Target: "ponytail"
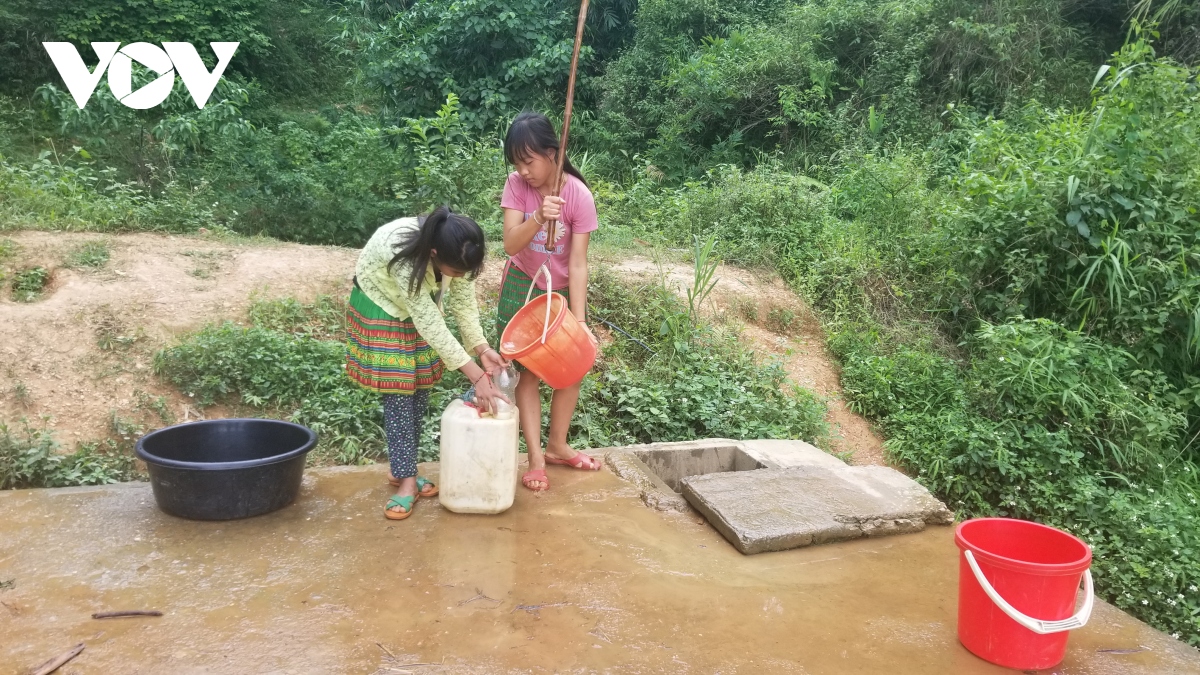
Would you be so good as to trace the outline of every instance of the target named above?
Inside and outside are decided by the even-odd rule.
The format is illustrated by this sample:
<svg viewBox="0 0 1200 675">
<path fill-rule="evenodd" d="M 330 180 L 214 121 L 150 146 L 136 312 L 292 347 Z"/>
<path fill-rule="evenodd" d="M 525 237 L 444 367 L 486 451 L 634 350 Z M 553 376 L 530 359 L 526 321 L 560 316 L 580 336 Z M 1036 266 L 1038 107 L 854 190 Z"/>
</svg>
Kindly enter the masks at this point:
<svg viewBox="0 0 1200 675">
<path fill-rule="evenodd" d="M 428 266 L 436 249 L 438 262 L 458 271 L 466 273 L 468 278 L 474 279 L 482 268 L 485 255 L 484 233 L 478 224 L 469 217 L 451 212 L 448 207 L 442 205 L 422 220 L 418 228 L 408 239 L 397 246 L 395 254 L 388 264 L 387 268 L 389 275 L 395 265 L 404 261 L 412 265 L 408 286 L 408 295 L 415 295 L 420 292 Z"/>
</svg>

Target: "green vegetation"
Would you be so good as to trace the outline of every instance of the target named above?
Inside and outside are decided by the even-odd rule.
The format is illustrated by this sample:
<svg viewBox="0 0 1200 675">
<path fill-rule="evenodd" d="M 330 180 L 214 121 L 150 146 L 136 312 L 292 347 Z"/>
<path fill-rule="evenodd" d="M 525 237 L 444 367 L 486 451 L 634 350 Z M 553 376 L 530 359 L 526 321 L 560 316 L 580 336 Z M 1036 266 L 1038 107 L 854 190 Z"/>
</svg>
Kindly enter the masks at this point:
<svg viewBox="0 0 1200 675">
<path fill-rule="evenodd" d="M 11 429 L 7 424 L 0 423 L 0 489 L 35 487 L 55 487 L 102 484 L 130 480 L 135 477 L 135 465 L 130 443 L 122 445 L 112 440 L 83 444 L 72 454 L 62 454 L 59 444 L 48 430 L 35 428 L 24 422 L 20 430 Z"/>
<path fill-rule="evenodd" d="M 65 261 L 67 266 L 79 269 L 98 269 L 104 267 L 112 256 L 108 242 L 101 240 L 84 242 L 69 252 Z"/>
<path fill-rule="evenodd" d="M 572 136 L 573 157 L 592 183 L 603 221 L 595 243 L 609 252 L 644 244 L 691 250 L 698 269 L 690 303 L 656 287 L 628 289 L 601 273 L 594 282 L 593 315 L 629 330 L 646 348 L 618 336 L 587 383 L 571 438 L 588 445 L 718 436 L 821 436 L 820 404 L 804 392 L 784 392 L 781 371 L 754 363 L 730 336 L 695 316 L 711 259 L 775 269 L 809 301 L 828 332 L 850 403 L 882 428 L 891 457 L 965 516 L 1000 513 L 1071 529 L 1094 547 L 1097 585 L 1105 598 L 1194 645 L 1200 645 L 1200 549 L 1196 438 L 1200 436 L 1200 228 L 1200 4 L 1193 0 L 1132 0 L 1084 4 L 1059 0 L 886 0 L 597 0 L 589 17 Z M 575 4 L 559 1 L 370 2 L 226 0 L 174 7 L 102 0 L 89 12 L 21 0 L 0 13 L 0 230 L 33 227 L 99 231 L 230 232 L 354 246 L 385 220 L 448 202 L 499 234 L 498 194 L 506 171 L 498 146 L 506 120 L 523 107 L 560 111 Z M 364 462 L 380 454 L 377 402 L 353 389 L 341 374 L 340 306 L 324 298 L 311 306 L 280 300 L 255 304 L 249 326 L 211 326 L 158 356 L 158 372 L 202 401 L 227 400 L 261 414 L 285 415 L 319 428 L 326 461 Z M 130 112 L 100 88 L 85 113 L 58 87 L 36 44 L 48 38 L 85 42 L 115 27 L 138 40 L 239 38 L 244 50 L 204 111 L 178 92 L 159 110 Z M 737 307 L 738 313 L 783 331 L 795 320 L 788 311 Z M 434 412 L 464 387 L 453 375 L 434 394 Z M 34 434 L 20 448 L 41 448 Z"/>
<path fill-rule="evenodd" d="M 13 273 L 11 285 L 13 299 L 19 302 L 33 302 L 39 297 L 50 275 L 49 271 L 42 267 L 34 267 L 19 270 Z"/>
<path fill-rule="evenodd" d="M 642 348 L 619 341 L 605 350 L 598 372 L 587 379 L 569 440 L 587 447 L 720 436 L 732 438 L 799 437 L 817 440 L 824 435 L 824 404 L 810 393 L 791 387 L 785 395 L 785 377 L 779 366 L 759 364 L 728 335 L 720 335 L 702 323 L 685 344 L 659 329 L 666 316 L 688 316 L 687 308 L 674 296 L 666 297 L 651 288 L 628 289 L 605 275 L 596 282 L 595 312 L 627 326 L 635 336 L 659 352 L 650 358 Z M 249 309 L 250 327 L 227 323 L 206 328 L 156 355 L 155 370 L 202 406 L 220 401 L 243 405 L 253 414 L 284 417 L 309 426 L 321 435 L 317 459 L 337 463 L 367 463 L 383 457 L 380 400 L 351 383 L 344 375 L 343 300 L 324 297 L 309 305 L 288 299 L 258 301 Z M 468 390 L 465 378 L 451 371 L 433 391 L 422 446 L 422 462 L 436 459 L 440 413 L 452 398 Z M 484 318 L 485 328 L 494 330 L 494 322 Z"/>
</svg>

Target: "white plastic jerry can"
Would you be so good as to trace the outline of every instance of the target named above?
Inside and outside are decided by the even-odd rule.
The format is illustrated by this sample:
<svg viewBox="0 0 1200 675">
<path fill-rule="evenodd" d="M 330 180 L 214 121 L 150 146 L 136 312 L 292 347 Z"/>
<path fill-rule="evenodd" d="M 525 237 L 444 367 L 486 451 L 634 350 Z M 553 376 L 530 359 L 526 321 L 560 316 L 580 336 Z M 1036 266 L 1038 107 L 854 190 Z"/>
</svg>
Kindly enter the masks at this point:
<svg viewBox="0 0 1200 675">
<path fill-rule="evenodd" d="M 518 476 L 518 417 L 516 407 L 511 407 L 495 415 L 485 414 L 456 398 L 447 407 L 441 418 L 439 502 L 447 509 L 459 513 L 495 514 L 505 511 L 513 504 Z"/>
</svg>

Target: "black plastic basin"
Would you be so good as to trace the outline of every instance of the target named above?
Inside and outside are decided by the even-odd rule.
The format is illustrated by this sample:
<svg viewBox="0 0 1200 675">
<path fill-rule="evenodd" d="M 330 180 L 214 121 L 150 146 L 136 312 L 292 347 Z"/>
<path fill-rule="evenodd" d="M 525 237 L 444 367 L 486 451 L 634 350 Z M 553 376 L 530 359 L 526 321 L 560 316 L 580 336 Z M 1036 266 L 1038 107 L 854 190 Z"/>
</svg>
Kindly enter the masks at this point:
<svg viewBox="0 0 1200 675">
<path fill-rule="evenodd" d="M 222 419 L 187 423 L 157 430 L 142 437 L 136 444 L 136 455 L 147 464 L 155 500 L 163 511 L 179 517 L 202 520 L 225 520 L 250 517 L 274 511 L 293 502 L 299 491 L 307 454 L 317 443 L 317 434 L 302 425 L 271 419 Z"/>
</svg>

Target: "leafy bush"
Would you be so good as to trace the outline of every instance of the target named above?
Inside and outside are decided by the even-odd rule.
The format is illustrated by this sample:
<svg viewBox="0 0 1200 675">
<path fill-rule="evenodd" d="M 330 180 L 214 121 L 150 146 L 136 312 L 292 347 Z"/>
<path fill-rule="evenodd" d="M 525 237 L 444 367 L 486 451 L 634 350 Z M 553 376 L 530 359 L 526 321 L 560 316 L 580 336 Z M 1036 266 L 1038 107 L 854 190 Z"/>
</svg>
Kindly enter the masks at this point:
<svg viewBox="0 0 1200 675">
<path fill-rule="evenodd" d="M 72 454 L 59 453 L 59 444 L 48 430 L 32 428 L 26 421 L 20 431 L 15 431 L 6 424 L 0 422 L 0 489 L 104 484 L 133 479 L 135 471 L 134 457 L 128 448 L 121 449 L 114 443 L 96 443 L 84 445 Z"/>
<path fill-rule="evenodd" d="M 211 196 L 205 183 L 189 189 L 175 182 L 167 182 L 155 196 L 133 181 L 120 180 L 112 167 L 98 169 L 76 148 L 79 160 L 62 158 L 54 151 L 43 151 L 35 161 L 25 163 L 0 157 L 0 229 L 45 228 L 115 232 L 128 231 L 191 232 L 213 224 Z"/>
<path fill-rule="evenodd" d="M 11 283 L 13 299 L 19 302 L 31 302 L 38 298 L 50 275 L 49 271 L 42 267 L 33 267 L 15 272 Z"/>
<path fill-rule="evenodd" d="M 239 231 L 310 243 L 361 246 L 379 225 L 393 218 L 427 212 L 444 203 L 485 223 L 500 220 L 497 192 L 504 183 L 505 167 L 498 147 L 475 142 L 465 135 L 456 96 L 451 95 L 433 117 L 403 120 L 403 126 L 381 128 L 368 117 L 352 113 L 336 114 L 334 122 L 322 115 L 283 121 L 277 127 L 260 129 L 247 138 L 220 138 L 205 162 L 205 173 L 218 176 L 213 186 L 222 196 L 215 207 L 218 219 Z"/>
<path fill-rule="evenodd" d="M 721 255 L 725 260 L 746 265 L 776 264 L 801 254 L 821 229 L 828 188 L 806 176 L 784 172 L 776 165 L 763 165 L 750 172 L 731 166 L 721 166 L 708 171 L 705 177 L 676 188 L 663 188 L 649 176 L 622 193 L 614 194 L 602 203 L 613 223 L 638 223 L 640 234 L 665 239 L 672 244 L 690 245 L 694 237 L 708 238 L 714 235 L 721 243 Z"/>
<path fill-rule="evenodd" d="M 671 293 L 663 294 L 654 286 L 629 287 L 601 272 L 590 286 L 593 316 L 616 324 L 656 352 L 650 355 L 643 347 L 618 334 L 606 349 L 597 372 L 586 379 L 571 434 L 589 447 L 711 437 L 747 438 L 801 438 L 819 442 L 826 434 L 824 402 L 810 392 L 788 384 L 783 369 L 775 362 L 759 363 L 735 335 L 723 334 L 693 316 L 690 339 L 681 345 L 678 332 L 662 330 L 663 316 L 677 315 L 689 318 L 688 307 Z"/>
<path fill-rule="evenodd" d="M 1200 350 L 1200 280 L 1191 261 L 1200 253 L 1193 233 L 1200 227 L 1200 163 L 1200 92 L 1194 72 L 1154 57 L 1146 42 L 1128 44 L 1117 56 L 1089 110 L 1072 114 L 1030 106 L 1018 123 L 990 122 L 974 133 L 965 169 L 955 182 L 969 204 L 950 235 L 959 238 L 967 297 L 983 316 L 995 319 L 1017 314 L 1052 318 L 1127 347 L 1143 367 L 1164 370 L 1181 388 L 1197 381 L 1192 373 Z"/>
<path fill-rule="evenodd" d="M 802 161 L 821 162 L 857 137 L 927 139 L 943 128 L 938 118 L 948 103 L 964 104 L 990 112 L 1003 112 L 1011 103 L 1035 95 L 1055 103 L 1085 99 L 1087 40 L 1066 21 L 1068 3 L 1044 0 L 981 3 L 958 0 L 930 0 L 919 2 L 876 2 L 841 0 L 832 2 L 772 3 L 644 2 L 638 8 L 636 41 L 604 72 L 603 131 L 586 134 L 604 152 L 642 152 L 670 178 L 684 178 L 718 162 L 742 164 L 757 161 L 763 151 L 778 149 L 799 154 Z"/>
<path fill-rule="evenodd" d="M 557 0 L 436 0 L 401 4 L 344 2 L 336 18 L 343 28 L 340 42 L 345 55 L 357 57 L 360 82 L 383 99 L 385 119 L 392 122 L 432 115 L 451 93 L 459 95 L 465 103 L 464 120 L 476 130 L 489 130 L 520 109 L 532 107 L 560 109 L 572 52 L 579 3 Z M 597 0 L 590 8 L 588 37 L 579 57 L 585 79 L 594 56 L 605 57 L 625 41 L 635 3 L 628 0 Z"/>
</svg>

